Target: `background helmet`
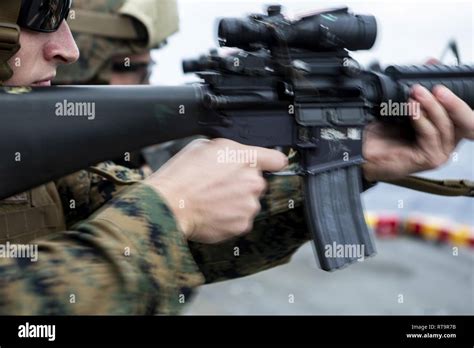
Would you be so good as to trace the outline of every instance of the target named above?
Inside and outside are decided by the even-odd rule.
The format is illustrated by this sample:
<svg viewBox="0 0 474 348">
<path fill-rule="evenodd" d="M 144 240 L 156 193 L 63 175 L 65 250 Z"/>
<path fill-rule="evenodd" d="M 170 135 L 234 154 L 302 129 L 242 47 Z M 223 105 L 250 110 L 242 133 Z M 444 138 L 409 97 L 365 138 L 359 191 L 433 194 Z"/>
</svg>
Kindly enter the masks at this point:
<svg viewBox="0 0 474 348">
<path fill-rule="evenodd" d="M 59 67 L 55 84 L 108 83 L 112 69 L 112 58 L 118 56 L 125 56 L 147 52 L 151 49 L 157 48 L 166 43 L 167 38 L 179 30 L 179 20 L 176 0 L 74 0 L 68 21 L 81 54 L 79 61 L 71 65 Z"/>
</svg>

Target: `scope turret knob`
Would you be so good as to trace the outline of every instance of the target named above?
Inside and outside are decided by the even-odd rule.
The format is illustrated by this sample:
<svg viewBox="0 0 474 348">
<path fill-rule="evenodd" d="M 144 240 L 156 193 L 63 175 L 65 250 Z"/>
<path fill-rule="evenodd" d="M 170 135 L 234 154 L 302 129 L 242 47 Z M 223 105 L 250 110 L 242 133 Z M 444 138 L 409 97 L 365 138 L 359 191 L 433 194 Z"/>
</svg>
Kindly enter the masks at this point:
<svg viewBox="0 0 474 348">
<path fill-rule="evenodd" d="M 282 10 L 282 6 L 280 5 L 269 5 L 267 9 L 268 16 L 276 16 L 280 15 Z"/>
<path fill-rule="evenodd" d="M 356 77 L 360 75 L 362 71 L 362 69 L 359 63 L 353 59 L 351 58 L 344 58 L 342 65 L 342 69 L 343 73 L 350 77 Z"/>
</svg>

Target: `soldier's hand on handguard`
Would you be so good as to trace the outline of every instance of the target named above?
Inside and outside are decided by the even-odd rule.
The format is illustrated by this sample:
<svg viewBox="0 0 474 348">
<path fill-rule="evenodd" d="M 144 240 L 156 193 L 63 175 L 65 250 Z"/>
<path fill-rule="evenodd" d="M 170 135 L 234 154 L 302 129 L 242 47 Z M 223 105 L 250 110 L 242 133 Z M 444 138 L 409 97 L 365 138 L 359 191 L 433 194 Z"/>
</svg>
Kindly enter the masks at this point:
<svg viewBox="0 0 474 348">
<path fill-rule="evenodd" d="M 288 165 L 288 158 L 278 151 L 255 147 L 245 146 L 229 140 L 219 139 L 211 141 L 199 140 L 192 143 L 174 157 L 161 169 L 144 182 L 158 191 L 167 202 L 188 240 L 209 244 L 218 243 L 241 235 L 251 231 L 254 219 L 261 209 L 259 199 L 265 193 L 267 184 L 262 175 L 263 171 L 273 172 L 280 171 Z"/>
<path fill-rule="evenodd" d="M 418 85 L 413 87 L 410 101 L 415 111 L 412 115 L 411 122 L 415 131 L 416 141 L 408 141 L 403 137 L 402 130 L 390 124 L 379 122 L 372 123 L 366 129 L 364 138 L 363 151 L 366 162 L 363 167 L 364 175 L 368 181 L 383 181 L 400 179 L 408 175 L 418 172 L 433 169 L 440 166 L 448 161 L 452 153 L 460 141 L 464 138 L 474 140 L 474 111 L 465 103 L 448 89 L 439 85 L 434 89 L 433 94 L 423 87 Z M 415 107 L 418 102 L 420 107 Z"/>
</svg>

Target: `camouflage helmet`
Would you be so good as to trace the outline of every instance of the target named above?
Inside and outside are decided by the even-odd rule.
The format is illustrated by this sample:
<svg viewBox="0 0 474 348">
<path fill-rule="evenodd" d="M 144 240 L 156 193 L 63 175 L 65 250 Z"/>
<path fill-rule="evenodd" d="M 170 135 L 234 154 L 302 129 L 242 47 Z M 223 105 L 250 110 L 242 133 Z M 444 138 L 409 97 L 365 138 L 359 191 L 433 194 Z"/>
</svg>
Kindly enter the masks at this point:
<svg viewBox="0 0 474 348">
<path fill-rule="evenodd" d="M 81 54 L 78 62 L 74 64 L 60 67 L 54 83 L 61 84 L 75 84 L 95 82 L 109 82 L 112 64 L 111 59 L 117 56 L 125 56 L 142 53 L 154 48 L 158 48 L 165 43 L 167 38 L 176 32 L 179 28 L 179 21 L 176 0 L 75 0 L 68 21 Z"/>
</svg>

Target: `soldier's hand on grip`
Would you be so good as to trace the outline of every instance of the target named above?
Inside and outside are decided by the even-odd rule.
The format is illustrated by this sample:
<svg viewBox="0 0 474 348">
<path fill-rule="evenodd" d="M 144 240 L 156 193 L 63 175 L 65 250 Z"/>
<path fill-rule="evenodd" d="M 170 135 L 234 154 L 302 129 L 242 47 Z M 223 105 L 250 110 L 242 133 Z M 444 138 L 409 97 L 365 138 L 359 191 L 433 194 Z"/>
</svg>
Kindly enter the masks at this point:
<svg viewBox="0 0 474 348">
<path fill-rule="evenodd" d="M 266 189 L 266 182 L 262 175 L 263 171 L 274 172 L 279 171 L 288 165 L 288 158 L 278 151 L 242 145 L 232 141 L 221 139 L 211 141 L 201 140 L 192 143 L 171 160 L 161 169 L 145 182 L 157 190 L 167 201 L 187 239 L 208 244 L 218 243 L 249 232 L 252 228 L 254 219 L 261 209 L 259 199 Z"/>
</svg>

